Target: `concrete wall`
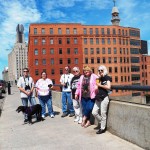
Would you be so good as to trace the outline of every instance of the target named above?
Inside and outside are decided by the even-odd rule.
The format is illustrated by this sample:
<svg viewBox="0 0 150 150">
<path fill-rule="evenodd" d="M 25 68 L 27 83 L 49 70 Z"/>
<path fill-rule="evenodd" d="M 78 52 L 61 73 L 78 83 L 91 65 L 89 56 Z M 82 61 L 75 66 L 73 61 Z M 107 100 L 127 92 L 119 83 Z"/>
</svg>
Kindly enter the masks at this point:
<svg viewBox="0 0 150 150">
<path fill-rule="evenodd" d="M 150 106 L 141 105 L 137 104 L 128 103 L 126 102 L 122 102 L 111 100 L 110 103 L 109 107 L 107 125 L 108 131 L 120 137 L 137 145 L 147 150 L 150 150 Z M 54 105 L 58 107 L 61 108 L 61 92 L 52 91 L 53 102 L 53 106 Z"/>
<path fill-rule="evenodd" d="M 134 104 L 123 102 L 112 101 L 110 103 L 108 117 L 107 125 L 109 132 L 110 132 L 120 137 L 137 145 L 145 149 L 150 150 L 150 108 L 149 106 Z"/>
</svg>

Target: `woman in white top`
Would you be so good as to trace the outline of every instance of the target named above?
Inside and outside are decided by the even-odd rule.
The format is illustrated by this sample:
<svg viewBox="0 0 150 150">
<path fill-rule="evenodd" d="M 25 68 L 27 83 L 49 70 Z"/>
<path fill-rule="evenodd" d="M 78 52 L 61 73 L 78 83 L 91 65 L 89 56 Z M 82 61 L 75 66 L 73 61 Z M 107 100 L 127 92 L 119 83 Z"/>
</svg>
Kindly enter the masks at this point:
<svg viewBox="0 0 150 150">
<path fill-rule="evenodd" d="M 48 77 L 47 79 L 47 75 L 46 72 L 42 72 L 41 75 L 41 79 L 39 79 L 36 83 L 36 90 L 38 97 L 40 103 L 42 107 L 42 117 L 45 118 L 46 110 L 46 105 L 47 103 L 48 113 L 51 118 L 54 118 L 54 114 L 52 104 L 52 99 L 51 90 L 53 86 L 52 79 L 51 81 Z"/>
</svg>

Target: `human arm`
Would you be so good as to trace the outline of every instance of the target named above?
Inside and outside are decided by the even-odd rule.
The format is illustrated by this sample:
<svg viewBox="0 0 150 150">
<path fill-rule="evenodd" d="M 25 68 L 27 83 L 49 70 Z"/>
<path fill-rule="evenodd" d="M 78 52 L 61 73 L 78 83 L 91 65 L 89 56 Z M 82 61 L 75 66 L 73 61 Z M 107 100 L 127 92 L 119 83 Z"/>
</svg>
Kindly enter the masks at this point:
<svg viewBox="0 0 150 150">
<path fill-rule="evenodd" d="M 111 82 L 108 80 L 106 83 L 106 85 L 102 85 L 101 83 L 96 83 L 97 86 L 104 89 L 109 90 L 111 89 Z"/>
</svg>

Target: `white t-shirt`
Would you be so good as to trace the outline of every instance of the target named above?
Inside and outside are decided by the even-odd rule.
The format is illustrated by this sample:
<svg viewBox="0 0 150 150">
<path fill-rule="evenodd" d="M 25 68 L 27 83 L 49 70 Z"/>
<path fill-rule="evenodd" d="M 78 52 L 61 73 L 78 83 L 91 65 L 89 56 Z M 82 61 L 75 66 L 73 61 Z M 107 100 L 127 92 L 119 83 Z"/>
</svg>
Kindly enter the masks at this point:
<svg viewBox="0 0 150 150">
<path fill-rule="evenodd" d="M 71 88 L 70 84 L 72 79 L 74 76 L 74 75 L 70 73 L 68 74 L 63 74 L 60 79 L 60 82 L 63 83 L 67 83 L 68 86 L 67 87 L 66 89 L 63 85 L 62 91 L 65 92 L 71 92 Z"/>
<path fill-rule="evenodd" d="M 49 84 L 53 85 L 52 80 L 51 80 L 47 78 L 48 79 L 43 80 L 45 79 L 39 79 L 36 83 L 36 85 L 35 85 L 38 92 L 38 95 L 43 96 L 49 95 L 49 93 L 50 89 L 49 89 L 48 85 L 51 85 Z"/>
<path fill-rule="evenodd" d="M 24 89 L 25 89 L 25 86 L 28 85 L 30 86 L 30 90 L 33 86 L 34 88 L 34 82 L 32 78 L 30 77 L 20 77 L 17 84 L 18 89 L 20 87 Z M 20 91 L 21 98 L 28 98 L 28 97 L 24 92 Z M 31 97 L 35 97 L 35 93 L 33 92 L 31 96 Z M 29 89 L 28 91 L 30 91 Z"/>
</svg>

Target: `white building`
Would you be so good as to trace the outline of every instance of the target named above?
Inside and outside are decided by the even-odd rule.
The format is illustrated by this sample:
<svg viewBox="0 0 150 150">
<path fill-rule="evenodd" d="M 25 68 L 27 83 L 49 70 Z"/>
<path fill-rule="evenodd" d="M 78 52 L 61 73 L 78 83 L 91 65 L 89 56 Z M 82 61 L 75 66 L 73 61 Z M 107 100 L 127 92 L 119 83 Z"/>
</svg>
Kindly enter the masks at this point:
<svg viewBox="0 0 150 150">
<path fill-rule="evenodd" d="M 11 52 L 8 55 L 8 64 L 9 72 L 8 70 L 9 76 L 9 82 L 10 80 L 12 85 L 15 81 L 16 79 L 17 81 L 19 77 L 22 76 L 23 68 L 28 67 L 28 58 L 27 54 L 28 48 L 27 44 L 25 43 L 24 34 L 24 29 L 23 25 L 19 25 L 19 23 L 16 28 L 16 33 L 17 31 L 16 38 L 16 43 L 15 43 L 13 48 Z"/>
</svg>

